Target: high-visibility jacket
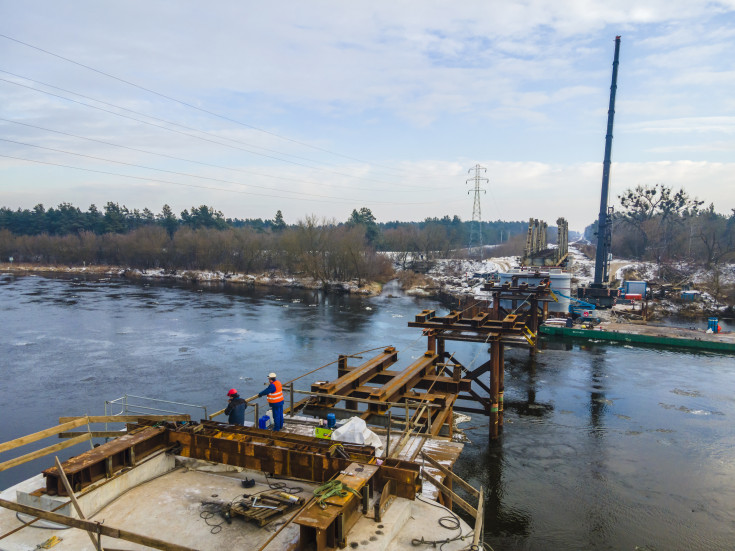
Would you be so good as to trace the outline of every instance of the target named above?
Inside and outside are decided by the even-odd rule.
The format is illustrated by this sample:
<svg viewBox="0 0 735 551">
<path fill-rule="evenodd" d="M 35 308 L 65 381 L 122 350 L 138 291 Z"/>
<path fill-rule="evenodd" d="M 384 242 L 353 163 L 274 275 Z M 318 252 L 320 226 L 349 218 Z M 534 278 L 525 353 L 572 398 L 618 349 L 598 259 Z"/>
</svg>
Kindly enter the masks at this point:
<svg viewBox="0 0 735 551">
<path fill-rule="evenodd" d="M 275 380 L 271 384 L 274 386 L 275 390 L 267 395 L 267 401 L 270 403 L 278 403 L 284 401 L 284 397 L 282 391 L 282 385 L 280 381 Z"/>
</svg>

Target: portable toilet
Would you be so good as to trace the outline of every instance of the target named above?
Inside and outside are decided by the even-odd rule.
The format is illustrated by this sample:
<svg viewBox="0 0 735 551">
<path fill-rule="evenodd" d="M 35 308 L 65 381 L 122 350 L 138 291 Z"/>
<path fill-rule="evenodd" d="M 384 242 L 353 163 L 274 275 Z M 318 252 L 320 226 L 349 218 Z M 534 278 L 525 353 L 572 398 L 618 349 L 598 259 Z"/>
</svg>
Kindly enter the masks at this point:
<svg viewBox="0 0 735 551">
<path fill-rule="evenodd" d="M 642 298 L 645 298 L 647 293 L 647 281 L 623 281 L 623 294 L 627 299 L 627 295 L 638 295 Z"/>
</svg>

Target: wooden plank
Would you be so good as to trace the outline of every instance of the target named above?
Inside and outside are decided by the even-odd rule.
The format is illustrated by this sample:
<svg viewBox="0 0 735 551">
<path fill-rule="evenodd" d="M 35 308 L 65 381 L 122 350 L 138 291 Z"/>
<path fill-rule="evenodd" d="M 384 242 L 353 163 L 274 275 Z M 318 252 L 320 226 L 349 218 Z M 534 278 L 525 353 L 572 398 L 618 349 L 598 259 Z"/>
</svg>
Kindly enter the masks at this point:
<svg viewBox="0 0 735 551">
<path fill-rule="evenodd" d="M 60 417 L 58 422 L 63 423 L 79 419 L 84 419 L 84 422 L 95 423 L 112 423 L 116 422 L 127 423 L 135 423 L 139 420 L 156 421 L 190 421 L 191 417 L 187 414 L 173 414 L 171 415 L 121 415 L 78 417 Z"/>
<path fill-rule="evenodd" d="M 480 549 L 480 543 L 483 539 L 484 521 L 484 491 L 481 485 L 479 497 L 476 520 L 474 528 L 473 543 L 472 547 L 475 548 Z"/>
<path fill-rule="evenodd" d="M 90 440 L 90 436 L 88 433 L 72 439 L 26 454 L 15 459 L 0 463 L 0 472 L 35 459 L 39 458 L 86 441 Z"/>
<path fill-rule="evenodd" d="M 55 463 L 67 493 L 80 519 L 87 520 L 79 504 L 68 480 L 63 470 L 61 463 L 56 455 L 55 459 Z M 101 544 L 97 546 L 97 540 L 91 532 L 87 532 L 94 547 L 99 549 L 99 551 L 103 551 Z"/>
<path fill-rule="evenodd" d="M 472 495 L 476 497 L 480 496 L 478 490 L 473 487 L 446 467 L 435 460 L 423 451 L 421 453 L 423 458 L 433 466 L 441 471 L 445 475 L 450 477 L 455 482 L 456 482 Z"/>
<path fill-rule="evenodd" d="M 105 536 L 124 540 L 165 551 L 196 551 L 195 549 L 164 541 L 154 538 L 120 529 L 104 524 L 74 518 L 23 505 L 0 498 L 0 506 L 18 512 L 41 518 L 59 524 L 85 530 L 94 533 L 99 533 Z"/>
<path fill-rule="evenodd" d="M 28 435 L 0 444 L 0 453 L 22 446 L 65 431 L 79 427 L 87 423 L 86 417 L 79 417 L 72 420 L 63 422 L 59 425 Z"/>
<path fill-rule="evenodd" d="M 477 519 L 477 510 L 456 494 L 432 476 L 425 471 L 424 470 L 421 476 L 433 485 L 442 493 L 448 497 L 474 518 Z"/>
<path fill-rule="evenodd" d="M 37 517 L 28 522 L 24 522 L 19 526 L 14 529 L 7 532 L 0 536 L 0 540 L 1 540 L 27 527 L 32 525 L 36 522 L 42 519 Z M 69 502 L 63 502 L 59 505 L 50 511 L 54 512 L 67 506 Z M 107 551 L 113 551 L 108 549 Z"/>
<path fill-rule="evenodd" d="M 58 438 L 73 438 L 85 434 L 91 434 L 92 438 L 115 438 L 123 436 L 128 433 L 124 431 L 91 431 L 87 432 L 73 431 L 65 432 L 59 433 Z"/>
</svg>

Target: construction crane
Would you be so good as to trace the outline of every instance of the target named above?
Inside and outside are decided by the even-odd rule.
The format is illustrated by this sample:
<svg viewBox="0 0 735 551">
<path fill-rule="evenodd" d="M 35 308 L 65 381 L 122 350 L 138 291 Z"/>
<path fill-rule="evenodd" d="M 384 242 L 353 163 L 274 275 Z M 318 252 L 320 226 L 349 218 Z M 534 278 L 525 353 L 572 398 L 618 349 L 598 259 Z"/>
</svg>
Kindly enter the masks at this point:
<svg viewBox="0 0 735 551">
<path fill-rule="evenodd" d="M 597 233 L 597 244 L 594 281 L 587 287 L 579 287 L 578 292 L 578 297 L 587 299 L 599 307 L 608 308 L 614 304 L 619 291 L 609 289 L 607 283 L 609 279 L 609 263 L 611 254 L 612 222 L 612 208 L 608 206 L 609 184 L 610 174 L 615 100 L 617 87 L 617 78 L 619 59 L 620 41 L 621 37 L 617 36 L 615 40 L 615 49 L 611 83 L 603 168 L 601 197 Z"/>
</svg>

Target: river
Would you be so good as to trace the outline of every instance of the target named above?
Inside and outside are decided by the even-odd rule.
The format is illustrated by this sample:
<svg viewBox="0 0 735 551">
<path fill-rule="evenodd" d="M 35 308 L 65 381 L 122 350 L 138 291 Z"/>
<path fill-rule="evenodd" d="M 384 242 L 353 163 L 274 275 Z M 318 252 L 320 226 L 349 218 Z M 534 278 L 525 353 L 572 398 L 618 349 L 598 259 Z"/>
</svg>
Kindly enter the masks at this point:
<svg viewBox="0 0 735 551">
<path fill-rule="evenodd" d="M 455 469 L 461 476 L 486 489 L 486 538 L 496 551 L 565 549 L 596 550 L 642 549 L 657 550 L 735 549 L 735 363 L 730 355 L 696 354 L 612 344 L 546 343 L 532 358 L 526 349 L 506 351 L 506 407 L 504 435 L 498 442 L 489 442 L 486 417 L 477 416 L 465 424 L 470 439 Z M 393 344 L 399 351 L 399 367 L 422 354 L 427 341 L 406 323 L 425 307 L 444 311 L 436 302 L 403 296 L 394 286 L 375 299 L 292 290 L 264 291 L 220 285 L 185 285 L 92 278 L 20 276 L 0 274 L 0 353 L 0 443 L 57 424 L 59 416 L 104 413 L 104 403 L 127 393 L 208 406 L 210 413 L 224 406 L 226 391 L 233 386 L 247 397 L 263 388 L 265 374 L 275 370 L 284 381 L 335 360 L 336 356 Z M 468 343 L 446 343 L 464 365 L 476 366 L 488 359 L 485 347 Z M 46 458 L 0 473 L 1 489 L 51 465 Z M 301 380 L 297 387 L 306 388 L 313 380 L 334 378 L 337 370 L 332 366 Z M 0 455 L 0 462 L 16 456 L 12 451 Z M 60 459 L 73 453 L 63 450 Z"/>
</svg>

